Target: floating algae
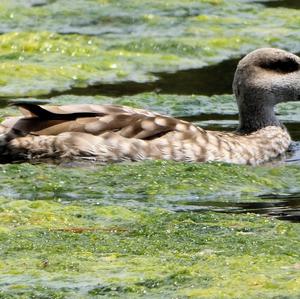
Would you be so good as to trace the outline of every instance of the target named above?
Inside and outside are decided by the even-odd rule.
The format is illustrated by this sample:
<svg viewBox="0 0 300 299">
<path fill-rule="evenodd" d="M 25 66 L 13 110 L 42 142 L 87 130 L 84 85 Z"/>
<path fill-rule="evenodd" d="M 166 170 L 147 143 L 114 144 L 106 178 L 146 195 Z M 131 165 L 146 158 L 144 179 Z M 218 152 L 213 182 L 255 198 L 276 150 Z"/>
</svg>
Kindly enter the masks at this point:
<svg viewBox="0 0 300 299">
<path fill-rule="evenodd" d="M 237 215 L 206 213 L 174 213 L 154 208 L 150 209 L 122 208 L 118 206 L 94 207 L 71 204 L 66 206 L 52 201 L 31 201 L 21 200 L 12 202 L 2 198 L 0 215 L 2 219 L 0 236 L 1 242 L 1 270 L 0 281 L 2 298 L 24 298 L 40 296 L 54 298 L 94 298 L 94 296 L 142 298 L 165 296 L 171 297 L 218 298 L 221 293 L 223 298 L 246 298 L 284 296 L 295 299 L 299 294 L 299 226 L 253 215 Z"/>
<path fill-rule="evenodd" d="M 77 161 L 72 163 L 54 164 L 10 164 L 0 166 L 0 298 L 229 298 L 298 298 L 300 293 L 299 257 L 299 223 L 280 221 L 275 218 L 299 221 L 300 167 L 295 162 L 254 167 L 230 165 L 217 163 L 195 164 L 154 161 L 142 163 L 101 165 Z M 5 106 L 9 97 L 38 96 L 59 93 L 102 83 L 124 82 L 154 82 L 157 72 L 168 72 L 211 65 L 232 57 L 237 58 L 255 48 L 263 46 L 277 46 L 299 53 L 299 12 L 293 9 L 271 8 L 253 1 L 221 0 L 181 1 L 152 1 L 78 0 L 70 2 L 59 0 L 5 0 L 0 3 L 0 69 L 0 97 L 8 97 L 1 104 L 1 117 L 18 114 L 14 108 Z M 112 103 L 144 108 L 189 119 L 206 128 L 233 129 L 237 122 L 237 110 L 232 96 L 176 96 L 151 93 L 113 98 L 101 96 L 101 89 L 94 90 L 93 96 L 64 95 L 49 99 L 55 104 L 78 103 Z M 278 116 L 286 123 L 294 139 L 299 141 L 299 103 L 278 105 Z"/>
<path fill-rule="evenodd" d="M 82 87 L 99 83 L 129 81 L 143 82 L 156 80 L 153 72 L 175 71 L 179 69 L 190 69 L 212 64 L 233 57 L 238 57 L 258 47 L 267 46 L 281 47 L 299 53 L 299 12 L 295 9 L 282 9 L 266 8 L 262 4 L 236 0 L 224 1 L 160 1 L 132 1 L 128 2 L 110 1 L 88 1 L 78 0 L 71 3 L 60 1 L 45 1 L 43 6 L 32 6 L 26 1 L 4 1 L 0 6 L 0 30 L 4 33 L 0 37 L 0 96 L 40 95 L 48 93 L 53 90 L 61 91 L 76 87 Z"/>
</svg>

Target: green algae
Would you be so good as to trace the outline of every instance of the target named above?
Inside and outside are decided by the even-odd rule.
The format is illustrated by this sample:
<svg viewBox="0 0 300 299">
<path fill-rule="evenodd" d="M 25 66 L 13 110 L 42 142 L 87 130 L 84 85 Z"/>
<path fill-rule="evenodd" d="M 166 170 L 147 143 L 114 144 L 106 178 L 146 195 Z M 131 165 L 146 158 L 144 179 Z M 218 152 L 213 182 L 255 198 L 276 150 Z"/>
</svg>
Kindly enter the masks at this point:
<svg viewBox="0 0 300 299">
<path fill-rule="evenodd" d="M 299 166 L 257 167 L 257 168 L 213 163 L 203 164 L 196 164 L 155 161 L 154 162 L 130 163 L 82 167 L 82 165 L 65 168 L 53 165 L 34 165 L 26 164 L 4 165 L 0 166 L 1 194 L 7 198 L 36 200 L 41 199 L 49 199 L 66 202 L 76 201 L 83 204 L 108 205 L 114 203 L 123 206 L 159 206 L 172 209 L 186 200 L 196 202 L 208 199 L 222 201 L 240 201 L 244 199 L 250 200 L 255 195 L 266 193 L 289 192 L 299 192 L 300 175 Z"/>
<path fill-rule="evenodd" d="M 294 209 L 299 206 L 296 196 L 300 191 L 300 165 L 269 165 L 253 167 L 219 164 L 192 164 L 157 161 L 129 164 L 98 165 L 92 162 L 74 161 L 59 165 L 37 164 L 0 165 L 0 298 L 243 298 L 300 298 L 299 251 L 299 223 L 292 224 L 252 213 L 242 214 L 229 214 L 225 204 L 259 203 L 268 202 L 272 205 L 283 199 L 274 200 L 272 194 L 295 194 Z M 141 82 L 156 80 L 153 73 L 200 67 L 218 62 L 230 57 L 238 57 L 260 46 L 275 46 L 299 53 L 299 14 L 298 10 L 267 8 L 253 1 L 219 0 L 148 1 L 80 0 L 68 2 L 60 0 L 3 0 L 0 5 L 0 59 L 0 96 L 34 96 L 46 94 L 53 90 L 63 91 L 74 87 L 84 87 L 102 82 L 117 82 L 130 80 Z M 194 121 L 205 126 L 216 124 L 218 120 L 202 121 L 208 118 L 226 119 L 223 125 L 236 126 L 237 107 L 232 96 L 226 95 L 212 97 L 147 94 L 114 98 L 98 96 L 62 96 L 49 99 L 53 104 L 82 103 L 112 103 L 148 109 L 175 116 L 194 117 Z M 278 106 L 279 117 L 285 122 L 299 123 L 300 103 L 286 103 Z M 1 117 L 18 114 L 13 107 L 0 109 Z M 197 212 L 202 204 L 209 212 Z"/>
<path fill-rule="evenodd" d="M 43 285 L 43 295 L 51 294 L 60 298 L 86 298 L 97 296 L 131 298 L 165 296 L 171 297 L 212 298 L 232 298 L 270 298 L 282 295 L 296 298 L 299 294 L 299 226 L 258 217 L 254 215 L 235 215 L 208 213 L 172 213 L 156 209 L 141 210 L 134 208 L 104 207 L 92 209 L 72 204 L 66 206 L 50 201 L 38 201 L 34 203 L 23 200 L 13 204 L 8 200 L 2 199 L 1 216 L 8 220 L 1 225 L 1 270 L 0 281 L 3 298 L 16 297 L 20 294 L 37 294 Z M 54 226 L 47 224 L 50 215 L 58 220 Z M 19 223 L 13 220 L 21 215 L 24 219 Z M 115 218 L 119 218 L 117 227 Z"/>
<path fill-rule="evenodd" d="M 32 6 L 25 1 L 6 1 L 1 4 L 0 15 L 1 20 L 0 31 L 6 33 L 0 36 L 0 96 L 42 95 L 54 90 L 66 90 L 72 87 L 82 87 L 102 82 L 117 82 L 129 80 L 140 82 L 156 80 L 153 72 L 175 71 L 179 69 L 195 68 L 215 63 L 230 57 L 238 57 L 258 47 L 269 46 L 281 47 L 293 51 L 299 51 L 299 16 L 297 10 L 267 8 L 260 4 L 237 1 L 175 1 L 171 3 L 163 1 L 130 1 L 130 3 L 115 1 L 77 0 L 70 4 L 63 1 L 51 1 L 42 6 Z"/>
</svg>

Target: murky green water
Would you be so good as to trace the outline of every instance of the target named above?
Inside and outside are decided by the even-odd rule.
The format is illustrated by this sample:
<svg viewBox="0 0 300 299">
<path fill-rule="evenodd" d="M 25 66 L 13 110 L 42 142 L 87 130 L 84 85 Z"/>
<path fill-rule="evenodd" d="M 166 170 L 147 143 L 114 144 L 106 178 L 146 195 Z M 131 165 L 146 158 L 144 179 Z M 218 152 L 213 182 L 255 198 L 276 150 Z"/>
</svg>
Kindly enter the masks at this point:
<svg viewBox="0 0 300 299">
<path fill-rule="evenodd" d="M 300 298 L 300 284 L 300 103 L 288 103 L 278 106 L 277 113 L 289 130 L 295 142 L 286 156 L 260 167 L 237 166 L 217 163 L 195 164 L 160 161 L 103 165 L 90 161 L 52 161 L 34 164 L 0 164 L 0 298 L 252 298 Z M 231 93 L 231 80 L 237 60 L 250 50 L 263 46 L 275 46 L 299 53 L 299 1 L 254 1 L 218 0 L 150 1 L 78 0 L 70 2 L 59 0 L 5 0 L 0 2 L 0 79 L 1 117 L 18 114 L 15 108 L 6 106 L 11 98 L 33 97 L 57 104 L 76 103 L 113 103 L 149 109 L 183 118 L 209 129 L 234 130 L 238 122 L 236 105 Z"/>
</svg>

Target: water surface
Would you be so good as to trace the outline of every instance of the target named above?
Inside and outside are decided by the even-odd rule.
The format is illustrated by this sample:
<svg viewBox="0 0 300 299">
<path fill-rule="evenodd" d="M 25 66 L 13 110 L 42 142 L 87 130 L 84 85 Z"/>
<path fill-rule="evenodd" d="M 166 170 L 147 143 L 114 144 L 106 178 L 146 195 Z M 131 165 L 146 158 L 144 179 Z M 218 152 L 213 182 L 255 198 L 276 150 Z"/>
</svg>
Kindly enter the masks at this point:
<svg viewBox="0 0 300 299">
<path fill-rule="evenodd" d="M 172 72 L 166 72 L 152 73 L 157 78 L 155 81 L 142 83 L 131 81 L 127 81 L 116 83 L 105 83 L 93 85 L 83 88 L 74 87 L 68 90 L 60 92 L 54 91 L 46 95 L 37 98 L 47 98 L 62 95 L 70 95 L 91 96 L 100 95 L 117 97 L 127 95 L 133 95 L 146 92 L 155 92 L 159 94 L 189 95 L 194 94 L 205 95 L 209 96 L 219 94 L 228 94 L 232 92 L 232 81 L 236 67 L 240 58 L 226 60 L 220 63 L 200 68 L 183 70 Z"/>
<path fill-rule="evenodd" d="M 173 207 L 173 210 L 177 212 L 189 211 L 196 212 L 206 212 L 210 211 L 214 212 L 239 214 L 240 213 L 253 213 L 269 217 L 273 217 L 282 220 L 300 223 L 300 195 L 299 191 L 294 193 L 280 194 L 263 194 L 257 197 L 257 201 L 245 202 L 228 201 L 224 202 L 220 201 L 212 201 L 208 200 L 204 201 L 181 201 L 177 202 L 178 206 Z"/>
<path fill-rule="evenodd" d="M 300 2 L 297 0 L 277 0 L 273 1 L 270 1 L 262 2 L 265 6 L 270 7 L 278 8 L 283 7 L 288 8 L 299 9 L 300 7 Z"/>
</svg>

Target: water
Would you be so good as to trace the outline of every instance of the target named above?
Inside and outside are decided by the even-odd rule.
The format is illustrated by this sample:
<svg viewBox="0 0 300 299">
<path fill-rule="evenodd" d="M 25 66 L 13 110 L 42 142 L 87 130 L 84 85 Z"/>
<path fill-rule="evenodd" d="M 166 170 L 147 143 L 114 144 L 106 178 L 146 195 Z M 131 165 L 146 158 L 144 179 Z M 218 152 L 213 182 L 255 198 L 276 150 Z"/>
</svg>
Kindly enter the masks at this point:
<svg viewBox="0 0 300 299">
<path fill-rule="evenodd" d="M 117 97 L 127 95 L 134 95 L 146 92 L 155 92 L 161 94 L 188 95 L 202 95 L 211 96 L 213 95 L 232 94 L 232 83 L 235 70 L 239 61 L 242 57 L 225 60 L 220 63 L 200 68 L 183 70 L 171 73 L 169 72 L 152 73 L 158 80 L 151 82 L 147 82 L 141 83 L 133 81 L 126 81 L 114 83 L 102 83 L 82 88 L 76 87 L 63 91 L 53 91 L 47 95 L 43 95 L 36 97 L 45 99 L 57 96 L 64 95 L 93 96 L 99 95 Z M 299 56 L 300 52 L 295 54 Z"/>
<path fill-rule="evenodd" d="M 265 194 L 258 196 L 257 201 L 255 202 L 242 202 L 230 201 L 226 202 L 214 201 L 189 201 L 181 202 L 181 205 L 173 208 L 176 212 L 190 211 L 197 212 L 201 212 L 210 211 L 224 213 L 253 213 L 265 216 L 269 216 L 277 218 L 277 219 L 295 222 L 300 222 L 300 192 L 295 193 L 279 194 Z"/>
<path fill-rule="evenodd" d="M 141 83 L 133 81 L 128 81 L 112 83 L 103 83 L 89 86 L 84 88 L 76 87 L 63 91 L 53 91 L 46 95 L 36 96 L 40 99 L 46 99 L 63 95 L 93 96 L 100 95 L 105 96 L 118 97 L 127 95 L 129 96 L 147 92 L 155 92 L 161 94 L 188 95 L 205 95 L 209 96 L 216 95 L 228 94 L 232 93 L 232 81 L 237 64 L 241 57 L 223 61 L 221 63 L 200 68 L 183 70 L 171 73 L 169 72 L 152 73 L 158 80 L 151 82 L 145 82 Z M 2 103 L 6 103 L 4 102 L 10 99 L 2 97 Z"/>
<path fill-rule="evenodd" d="M 167 72 L 157 73 L 152 73 L 158 78 L 156 81 L 152 82 L 139 83 L 134 81 L 128 81 L 117 83 L 106 83 L 88 86 L 87 88 L 81 88 L 75 87 L 62 92 L 54 91 L 45 96 L 41 96 L 38 98 L 45 98 L 69 94 L 73 95 L 88 96 L 102 95 L 115 97 L 127 95 L 133 95 L 145 92 L 155 92 L 163 94 L 169 94 L 186 95 L 195 94 L 211 96 L 211 95 L 232 93 L 232 81 L 237 64 L 241 57 L 237 58 L 226 60 L 218 64 L 195 69 L 182 70 L 171 73 Z"/>
<path fill-rule="evenodd" d="M 277 7 L 283 7 L 287 8 L 298 9 L 300 8 L 300 4 L 299 0 L 274 0 L 276 1 L 272 1 L 262 2 L 265 6 L 270 7 L 276 8 Z"/>
</svg>

